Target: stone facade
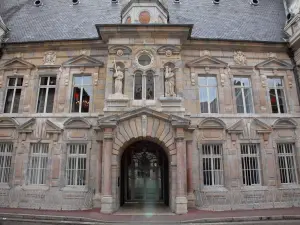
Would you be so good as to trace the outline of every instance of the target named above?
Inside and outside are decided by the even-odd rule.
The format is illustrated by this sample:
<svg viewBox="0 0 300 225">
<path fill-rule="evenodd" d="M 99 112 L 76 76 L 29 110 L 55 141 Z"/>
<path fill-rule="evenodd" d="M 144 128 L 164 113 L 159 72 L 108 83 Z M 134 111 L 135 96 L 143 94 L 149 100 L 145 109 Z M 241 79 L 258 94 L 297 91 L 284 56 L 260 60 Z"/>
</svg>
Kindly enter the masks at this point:
<svg viewBox="0 0 300 225">
<path fill-rule="evenodd" d="M 2 207 L 66 210 L 101 208 L 102 213 L 111 213 L 117 211 L 120 206 L 121 194 L 119 180 L 122 169 L 121 158 L 124 151 L 128 146 L 138 140 L 145 140 L 157 143 L 164 149 L 169 161 L 169 205 L 172 211 L 178 214 L 185 214 L 190 207 L 215 210 L 256 207 L 287 207 L 295 205 L 300 198 L 299 173 L 300 164 L 299 117 L 300 110 L 293 64 L 287 52 L 287 45 L 283 43 L 272 43 L 202 40 L 189 40 L 192 25 L 125 25 L 96 25 L 102 40 L 62 41 L 35 43 L 6 44 L 0 63 L 0 143 L 12 143 L 11 164 L 7 181 L 0 184 L 0 203 Z M 70 153 L 67 147 L 71 144 L 84 144 L 86 164 L 83 185 L 68 185 L 66 169 Z M 73 85 L 74 77 L 88 74 L 91 78 L 88 112 L 72 112 L 74 93 Z M 212 76 L 216 78 L 216 96 L 217 113 L 207 113 L 201 112 L 199 89 L 201 85 L 199 77 Z M 39 101 L 39 79 L 44 76 L 52 76 L 56 77 L 53 111 L 49 113 L 37 113 L 37 105 Z M 32 184 L 31 176 L 33 151 L 32 144 L 48 144 L 46 165 L 42 168 L 46 171 L 43 184 Z M 238 113 L 234 79 L 247 77 L 251 84 L 251 99 L 253 107 L 251 113 Z M 293 168 L 294 178 L 283 184 L 280 171 L 278 149 L 279 144 L 293 146 Z M 18 112 L 5 113 L 9 78 L 23 78 Z M 272 113 L 272 103 L 269 94 L 268 78 L 282 79 L 283 103 L 286 110 L 282 113 Z M 241 153 L 244 145 L 257 146 L 256 157 L 255 175 L 244 174 L 245 162 Z M 218 166 L 206 167 L 203 156 L 204 146 L 220 146 L 221 156 Z M 175 75 L 175 96 L 165 96 L 165 66 L 170 67 Z M 114 77 L 118 67 L 124 75 L 123 81 L 123 93 L 116 95 L 114 88 Z M 206 168 L 218 170 L 222 177 L 216 185 L 207 180 Z M 142 87 L 141 98 L 135 99 L 135 75 L 141 73 Z M 147 97 L 147 77 L 150 71 L 152 75 L 154 89 L 151 98 Z M 149 57 L 149 64 L 139 61 L 142 54 Z M 247 179 L 258 179 L 249 185 Z"/>
</svg>

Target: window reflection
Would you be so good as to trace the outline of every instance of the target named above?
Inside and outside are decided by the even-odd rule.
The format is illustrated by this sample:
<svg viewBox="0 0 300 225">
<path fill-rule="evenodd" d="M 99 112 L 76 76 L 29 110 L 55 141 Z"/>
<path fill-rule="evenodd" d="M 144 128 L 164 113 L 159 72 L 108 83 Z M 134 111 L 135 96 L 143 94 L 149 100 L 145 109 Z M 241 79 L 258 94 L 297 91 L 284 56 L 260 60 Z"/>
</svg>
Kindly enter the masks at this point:
<svg viewBox="0 0 300 225">
<path fill-rule="evenodd" d="M 89 112 L 91 96 L 92 96 L 92 80 L 91 76 L 75 76 L 73 80 L 73 87 L 72 106 L 72 112 L 77 112 L 81 113 L 82 112 L 84 113 Z"/>
<path fill-rule="evenodd" d="M 134 99 L 139 100 L 143 99 L 142 98 L 142 74 L 140 73 L 136 73 L 135 76 L 135 80 L 134 95 Z"/>
<path fill-rule="evenodd" d="M 149 99 L 154 99 L 154 83 L 153 76 L 152 72 L 148 72 L 146 78 L 146 99 L 151 100 Z"/>
</svg>

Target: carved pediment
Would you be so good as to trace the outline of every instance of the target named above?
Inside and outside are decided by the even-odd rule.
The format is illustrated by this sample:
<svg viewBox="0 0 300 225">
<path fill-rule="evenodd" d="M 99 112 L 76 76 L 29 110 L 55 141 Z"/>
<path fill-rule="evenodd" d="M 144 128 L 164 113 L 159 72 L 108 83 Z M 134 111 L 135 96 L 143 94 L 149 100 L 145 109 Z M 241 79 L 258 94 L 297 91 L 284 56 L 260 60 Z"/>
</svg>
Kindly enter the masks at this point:
<svg viewBox="0 0 300 225">
<path fill-rule="evenodd" d="M 51 121 L 49 120 L 47 120 L 46 123 L 45 129 L 47 133 L 61 133 L 62 129 L 63 128 L 61 128 L 57 125 Z"/>
<path fill-rule="evenodd" d="M 109 54 L 112 54 L 120 56 L 125 55 L 131 55 L 132 51 L 129 47 L 121 45 L 117 46 L 113 46 L 109 48 Z"/>
<path fill-rule="evenodd" d="M 216 58 L 209 56 L 203 56 L 199 58 L 191 61 L 186 64 L 188 66 L 186 67 L 191 67 L 195 68 L 200 67 L 212 67 L 223 68 L 227 67 L 227 63 Z"/>
<path fill-rule="evenodd" d="M 87 129 L 91 128 L 91 124 L 85 119 L 83 118 L 79 118 L 79 117 L 77 118 L 69 118 L 64 124 L 64 128 L 69 129 Z"/>
<path fill-rule="evenodd" d="M 226 128 L 226 124 L 221 120 L 217 118 L 207 118 L 203 120 L 202 120 L 198 126 L 201 129 L 224 129 Z"/>
<path fill-rule="evenodd" d="M 169 56 L 178 54 L 180 53 L 180 49 L 178 47 L 171 45 L 166 45 L 164 46 L 163 46 L 159 48 L 158 47 L 157 53 L 160 55 L 165 55 Z"/>
<path fill-rule="evenodd" d="M 22 132 L 26 133 L 31 132 L 32 132 L 34 128 L 32 127 L 34 126 L 36 121 L 35 118 L 31 118 L 31 119 L 19 126 L 19 132 L 23 133 Z"/>
<path fill-rule="evenodd" d="M 264 61 L 256 65 L 255 68 L 262 70 L 291 70 L 293 68 L 292 65 L 284 61 L 275 58 L 271 58 L 269 59 Z"/>
<path fill-rule="evenodd" d="M 281 118 L 277 120 L 276 120 L 273 125 L 273 129 L 296 129 L 297 127 L 297 123 L 293 119 L 287 118 Z"/>
<path fill-rule="evenodd" d="M 242 119 L 237 122 L 230 127 L 227 131 L 232 134 L 240 134 L 242 139 L 259 139 L 259 136 L 257 135 L 261 134 L 265 135 L 264 138 L 264 139 L 268 139 L 268 136 L 265 136 L 272 132 L 272 128 L 268 125 L 261 121 L 255 118 L 253 119 Z"/>
<path fill-rule="evenodd" d="M 36 66 L 22 59 L 18 58 L 14 58 L 10 60 L 1 65 L 0 64 L 0 69 L 4 70 L 21 69 L 31 69 L 35 67 Z"/>
<path fill-rule="evenodd" d="M 74 57 L 67 61 L 62 64 L 65 67 L 103 67 L 104 63 L 92 57 L 84 55 L 79 55 L 81 56 Z"/>
<path fill-rule="evenodd" d="M 14 119 L 10 118 L 0 118 L 0 128 L 17 128 L 18 126 L 18 124 Z"/>
<path fill-rule="evenodd" d="M 169 122 L 174 126 L 177 127 L 184 127 L 189 126 L 190 122 L 190 120 L 174 115 L 171 115 L 156 111 L 146 107 L 141 107 L 141 108 L 119 115 L 107 116 L 109 117 L 104 117 L 98 120 L 98 125 L 101 127 L 113 127 L 117 125 L 117 123 L 121 122 L 122 121 L 129 120 L 132 118 L 146 116 Z"/>
</svg>

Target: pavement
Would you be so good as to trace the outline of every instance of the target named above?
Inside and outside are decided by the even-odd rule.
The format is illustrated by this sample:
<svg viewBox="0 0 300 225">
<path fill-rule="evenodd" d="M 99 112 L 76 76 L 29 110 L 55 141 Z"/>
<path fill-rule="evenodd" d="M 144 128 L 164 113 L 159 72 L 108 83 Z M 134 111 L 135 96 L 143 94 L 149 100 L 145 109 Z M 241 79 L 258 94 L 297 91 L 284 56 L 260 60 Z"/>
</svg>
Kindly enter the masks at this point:
<svg viewBox="0 0 300 225">
<path fill-rule="evenodd" d="M 190 209 L 188 213 L 183 215 L 174 215 L 176 214 L 165 215 L 146 213 L 142 215 L 128 214 L 129 215 L 121 214 L 123 215 L 113 214 L 104 214 L 100 213 L 100 209 L 96 209 L 77 211 L 64 211 L 42 210 L 25 209 L 15 208 L 0 208 L 0 224 L 6 224 L 2 221 L 15 221 L 15 224 L 20 224 L 17 222 L 26 221 L 38 221 L 59 224 L 109 224 L 113 223 L 118 224 L 177 224 L 181 223 L 190 224 L 203 224 L 207 223 L 212 224 L 259 224 L 264 221 L 264 224 L 286 224 L 284 225 L 293 224 L 300 225 L 300 207 L 291 207 L 293 208 L 275 209 L 261 209 L 245 210 L 223 211 L 207 211 L 195 209 Z"/>
</svg>

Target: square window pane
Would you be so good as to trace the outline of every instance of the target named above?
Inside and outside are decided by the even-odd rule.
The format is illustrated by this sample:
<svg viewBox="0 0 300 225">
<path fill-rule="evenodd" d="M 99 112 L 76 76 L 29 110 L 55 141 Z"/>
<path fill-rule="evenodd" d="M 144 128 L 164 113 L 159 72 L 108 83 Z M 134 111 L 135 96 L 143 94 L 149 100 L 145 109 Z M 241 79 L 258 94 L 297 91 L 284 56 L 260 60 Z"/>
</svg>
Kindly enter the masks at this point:
<svg viewBox="0 0 300 225">
<path fill-rule="evenodd" d="M 41 77 L 40 80 L 40 85 L 47 85 L 48 83 L 47 84 L 48 80 L 48 77 Z"/>
<path fill-rule="evenodd" d="M 8 86 L 15 86 L 16 78 L 9 78 Z"/>
<path fill-rule="evenodd" d="M 23 78 L 17 78 L 17 86 L 22 86 L 23 84 Z"/>
<path fill-rule="evenodd" d="M 250 87 L 250 82 L 249 78 L 241 78 L 242 85 L 246 87 Z"/>
<path fill-rule="evenodd" d="M 82 85 L 82 77 L 78 76 L 74 76 L 73 79 L 73 84 L 77 86 L 80 85 Z"/>
<path fill-rule="evenodd" d="M 210 86 L 217 86 L 217 82 L 216 77 L 207 77 L 207 84 Z"/>
<path fill-rule="evenodd" d="M 91 85 L 92 83 L 92 77 L 90 76 L 84 76 L 82 77 L 83 83 L 83 85 Z"/>
<path fill-rule="evenodd" d="M 56 85 L 56 77 L 55 76 L 51 76 L 50 78 L 49 85 Z"/>
<path fill-rule="evenodd" d="M 205 77 L 199 77 L 198 79 L 200 87 L 201 86 L 207 86 L 207 78 Z"/>
<path fill-rule="evenodd" d="M 274 87 L 274 79 L 273 78 L 269 78 L 267 79 L 268 85 L 268 87 L 272 87 L 270 88 Z"/>
<path fill-rule="evenodd" d="M 282 79 L 281 79 L 277 78 L 279 79 L 274 79 L 275 86 L 278 87 L 282 87 L 283 85 Z"/>
<path fill-rule="evenodd" d="M 234 77 L 233 80 L 234 86 L 241 86 L 242 84 L 241 79 L 237 77 Z"/>
</svg>

